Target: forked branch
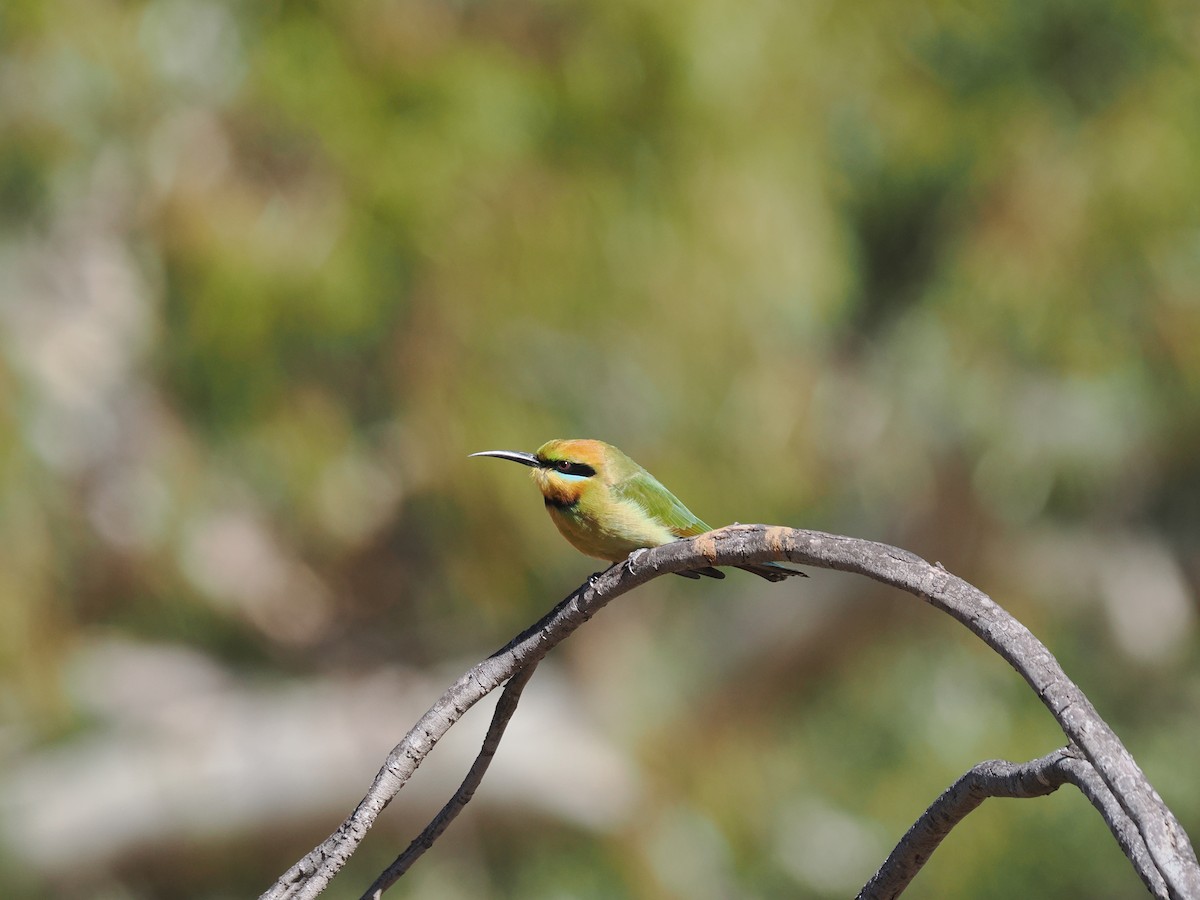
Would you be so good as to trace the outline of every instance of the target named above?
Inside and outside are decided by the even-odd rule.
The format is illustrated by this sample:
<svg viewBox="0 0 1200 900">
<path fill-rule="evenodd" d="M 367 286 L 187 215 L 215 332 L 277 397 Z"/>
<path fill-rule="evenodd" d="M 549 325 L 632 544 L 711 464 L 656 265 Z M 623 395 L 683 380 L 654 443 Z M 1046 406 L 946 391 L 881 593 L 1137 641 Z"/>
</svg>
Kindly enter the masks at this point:
<svg viewBox="0 0 1200 900">
<path fill-rule="evenodd" d="M 909 552 L 879 543 L 811 531 L 759 525 L 738 525 L 649 550 L 611 568 L 578 589 L 526 631 L 457 680 L 392 751 L 362 801 L 334 833 L 281 876 L 260 900 L 297 900 L 316 897 L 362 841 L 371 825 L 441 738 L 478 700 L 532 665 L 612 600 L 660 574 L 705 567 L 783 561 L 858 573 L 917 595 L 961 622 L 1001 656 L 1028 682 L 1059 724 L 1077 758 L 1063 759 L 1060 766 L 1099 809 L 1152 894 L 1175 900 L 1200 899 L 1200 865 L 1185 832 L 1120 741 L 1042 643 L 986 595 L 963 580 Z M 984 772 L 972 777 L 985 779 L 997 773 Z M 896 850 L 903 862 L 905 841 Z"/>
<path fill-rule="evenodd" d="M 515 712 L 522 692 L 536 668 L 537 663 L 532 663 L 519 671 L 508 681 L 493 714 L 493 718 L 476 759 L 457 791 L 422 832 L 396 860 L 381 874 L 359 900 L 378 900 L 387 889 L 396 882 L 437 839 L 472 798 L 488 769 L 510 720 Z"/>
</svg>

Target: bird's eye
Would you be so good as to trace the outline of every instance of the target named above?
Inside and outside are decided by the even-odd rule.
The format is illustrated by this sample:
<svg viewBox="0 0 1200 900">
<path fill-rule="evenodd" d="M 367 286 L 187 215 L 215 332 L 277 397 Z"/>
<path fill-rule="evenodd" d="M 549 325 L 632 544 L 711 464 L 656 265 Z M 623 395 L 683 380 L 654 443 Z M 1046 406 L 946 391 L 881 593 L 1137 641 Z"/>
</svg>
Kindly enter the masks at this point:
<svg viewBox="0 0 1200 900">
<path fill-rule="evenodd" d="M 562 460 L 556 463 L 555 468 L 560 472 L 566 473 L 570 471 L 571 467 L 571 463 L 566 460 Z"/>
</svg>

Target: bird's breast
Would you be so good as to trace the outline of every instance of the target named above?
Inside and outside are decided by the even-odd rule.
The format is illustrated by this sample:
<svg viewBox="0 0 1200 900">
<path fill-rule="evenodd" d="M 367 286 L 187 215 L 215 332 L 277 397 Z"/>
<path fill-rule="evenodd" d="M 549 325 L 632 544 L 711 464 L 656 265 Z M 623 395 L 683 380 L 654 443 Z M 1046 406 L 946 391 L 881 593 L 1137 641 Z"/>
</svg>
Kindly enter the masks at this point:
<svg viewBox="0 0 1200 900">
<path fill-rule="evenodd" d="M 559 531 L 572 545 L 585 554 L 610 561 L 621 561 L 636 549 L 658 546 L 676 539 L 667 528 L 655 520 L 636 504 L 614 501 L 610 498 L 587 496 L 557 501 L 546 495 L 547 510 Z"/>
</svg>

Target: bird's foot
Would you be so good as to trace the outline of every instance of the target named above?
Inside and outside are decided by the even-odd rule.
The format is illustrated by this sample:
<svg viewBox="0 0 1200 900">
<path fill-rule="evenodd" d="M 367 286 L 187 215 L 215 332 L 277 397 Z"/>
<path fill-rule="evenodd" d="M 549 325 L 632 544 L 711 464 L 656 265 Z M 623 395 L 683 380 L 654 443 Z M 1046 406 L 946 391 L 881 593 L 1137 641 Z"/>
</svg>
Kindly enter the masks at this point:
<svg viewBox="0 0 1200 900">
<path fill-rule="evenodd" d="M 588 578 L 588 584 L 590 587 L 594 587 L 599 578 L 606 574 L 619 564 L 615 563 L 603 570 L 592 573 Z"/>
<path fill-rule="evenodd" d="M 647 552 L 648 548 L 640 548 L 633 551 L 629 556 L 627 561 L 630 573 L 635 575 L 635 569 L 638 559 Z"/>
</svg>

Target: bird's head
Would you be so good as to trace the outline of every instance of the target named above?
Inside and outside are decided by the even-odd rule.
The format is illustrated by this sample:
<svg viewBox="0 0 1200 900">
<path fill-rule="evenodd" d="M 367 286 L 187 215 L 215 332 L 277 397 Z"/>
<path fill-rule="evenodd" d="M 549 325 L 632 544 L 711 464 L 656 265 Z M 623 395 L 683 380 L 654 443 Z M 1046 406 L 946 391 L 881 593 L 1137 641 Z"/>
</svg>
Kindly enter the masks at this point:
<svg viewBox="0 0 1200 900">
<path fill-rule="evenodd" d="M 481 451 L 470 456 L 489 456 L 513 461 L 531 467 L 534 480 L 548 505 L 567 506 L 575 504 L 589 491 L 610 483 L 609 476 L 616 449 L 601 441 L 586 439 L 559 440 L 546 442 L 533 454 L 516 451 Z"/>
</svg>

